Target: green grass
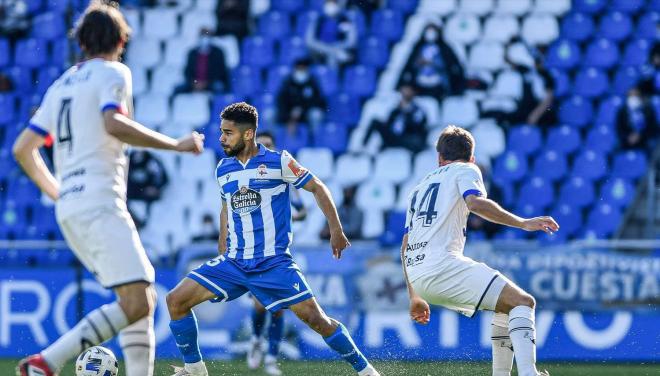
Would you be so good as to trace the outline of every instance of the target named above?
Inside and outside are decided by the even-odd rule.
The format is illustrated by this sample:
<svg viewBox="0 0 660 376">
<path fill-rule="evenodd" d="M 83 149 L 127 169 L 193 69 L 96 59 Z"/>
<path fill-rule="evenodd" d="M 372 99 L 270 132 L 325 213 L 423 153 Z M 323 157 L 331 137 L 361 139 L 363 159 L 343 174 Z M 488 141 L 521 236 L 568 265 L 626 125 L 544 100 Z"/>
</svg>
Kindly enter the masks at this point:
<svg viewBox="0 0 660 376">
<path fill-rule="evenodd" d="M 373 362 L 377 369 L 385 376 L 402 376 L 406 375 L 419 376 L 454 376 L 467 375 L 471 376 L 484 375 L 490 375 L 490 363 L 434 362 L 417 363 L 413 362 Z M 587 376 L 591 375 L 604 376 L 643 376 L 660 375 L 660 364 L 648 365 L 620 364 L 593 364 L 545 363 L 539 365 L 539 369 L 546 369 L 554 376 Z M 346 364 L 339 362 L 294 362 L 289 361 L 281 363 L 285 376 L 337 376 L 352 375 L 352 369 Z M 259 371 L 248 371 L 243 361 L 229 361 L 225 362 L 208 362 L 210 376 L 231 376 L 235 375 L 258 376 L 265 375 Z M 158 360 L 155 376 L 168 376 L 172 374 L 169 364 L 180 364 L 179 361 Z M 16 364 L 15 360 L 1 359 L 0 364 L 0 376 L 13 376 L 14 368 Z M 60 376 L 74 376 L 73 365 L 69 364 L 62 372 Z M 122 369 L 119 376 L 123 375 Z"/>
</svg>

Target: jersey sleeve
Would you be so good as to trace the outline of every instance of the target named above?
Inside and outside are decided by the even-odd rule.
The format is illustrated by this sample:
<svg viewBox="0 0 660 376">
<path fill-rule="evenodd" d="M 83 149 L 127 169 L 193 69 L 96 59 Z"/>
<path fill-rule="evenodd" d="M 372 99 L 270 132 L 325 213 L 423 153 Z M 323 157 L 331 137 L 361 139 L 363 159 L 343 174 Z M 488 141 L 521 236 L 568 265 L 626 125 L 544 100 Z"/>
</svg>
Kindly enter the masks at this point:
<svg viewBox="0 0 660 376">
<path fill-rule="evenodd" d="M 55 125 L 53 120 L 54 118 L 52 111 L 54 110 L 54 105 L 50 102 L 54 101 L 49 89 L 45 95 L 39 107 L 30 120 L 28 128 L 34 132 L 44 137 L 48 137 L 53 132 Z"/>
<path fill-rule="evenodd" d="M 486 192 L 481 173 L 476 165 L 467 165 L 461 169 L 457 175 L 457 183 L 459 192 L 465 200 L 470 195 L 474 195 L 486 197 Z"/>
<path fill-rule="evenodd" d="M 107 70 L 107 73 L 101 83 L 99 100 L 100 110 L 102 113 L 108 110 L 114 109 L 123 114 L 128 115 L 129 113 L 129 105 L 132 101 L 130 97 L 131 87 L 131 81 L 130 70 L 117 67 L 113 67 Z"/>
<path fill-rule="evenodd" d="M 300 189 L 308 182 L 313 178 L 313 175 L 305 168 L 298 163 L 287 151 L 283 151 L 281 155 L 281 160 L 282 180 L 293 185 L 295 188 Z"/>
</svg>

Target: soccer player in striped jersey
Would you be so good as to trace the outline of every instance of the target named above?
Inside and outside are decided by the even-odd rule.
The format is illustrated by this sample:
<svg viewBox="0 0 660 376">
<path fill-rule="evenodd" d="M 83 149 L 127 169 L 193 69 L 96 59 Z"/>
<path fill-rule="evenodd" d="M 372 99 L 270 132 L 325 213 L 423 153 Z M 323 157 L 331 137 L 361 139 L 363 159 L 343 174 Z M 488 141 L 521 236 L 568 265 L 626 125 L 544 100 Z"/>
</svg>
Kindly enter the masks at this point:
<svg viewBox="0 0 660 376">
<path fill-rule="evenodd" d="M 175 369 L 175 375 L 207 376 L 208 372 L 201 356 L 197 340 L 197 323 L 192 308 L 205 301 L 222 302 L 233 300 L 250 291 L 271 313 L 287 307 L 312 329 L 322 336 L 327 344 L 352 366 L 359 375 L 379 375 L 355 345 L 348 331 L 342 324 L 326 315 L 317 302 L 301 271 L 292 258 L 289 249 L 292 240 L 290 187 L 301 188 L 313 193 L 318 204 L 328 221 L 331 232 L 330 244 L 335 258 L 339 259 L 344 251 L 350 244 L 343 231 L 331 194 L 325 185 L 302 166 L 286 151 L 274 152 L 255 142 L 258 119 L 257 109 L 242 101 L 226 107 L 221 114 L 222 146 L 228 157 L 221 160 L 216 168 L 216 177 L 220 187 L 222 200 L 221 221 L 221 234 L 220 249 L 227 249 L 224 253 L 193 270 L 167 296 L 168 309 L 171 317 L 170 327 L 185 362 L 184 367 Z"/>
</svg>

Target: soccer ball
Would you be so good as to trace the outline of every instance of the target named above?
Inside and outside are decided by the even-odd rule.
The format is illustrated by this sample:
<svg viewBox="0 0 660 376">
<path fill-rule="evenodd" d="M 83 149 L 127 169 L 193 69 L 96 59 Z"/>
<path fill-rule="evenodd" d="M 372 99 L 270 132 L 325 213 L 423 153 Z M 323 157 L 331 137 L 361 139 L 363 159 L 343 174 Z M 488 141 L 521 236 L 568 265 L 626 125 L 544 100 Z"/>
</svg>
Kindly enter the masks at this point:
<svg viewBox="0 0 660 376">
<path fill-rule="evenodd" d="M 77 358 L 75 367 L 76 371 L 76 376 L 118 376 L 118 365 L 116 357 L 111 350 L 100 346 L 94 346 L 85 351 Z"/>
</svg>

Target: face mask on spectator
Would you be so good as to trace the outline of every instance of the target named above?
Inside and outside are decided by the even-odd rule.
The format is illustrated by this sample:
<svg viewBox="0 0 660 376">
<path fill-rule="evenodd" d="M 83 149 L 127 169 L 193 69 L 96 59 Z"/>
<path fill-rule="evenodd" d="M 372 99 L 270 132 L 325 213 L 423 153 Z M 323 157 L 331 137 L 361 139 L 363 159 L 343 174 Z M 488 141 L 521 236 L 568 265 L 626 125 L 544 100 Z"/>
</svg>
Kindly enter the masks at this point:
<svg viewBox="0 0 660 376">
<path fill-rule="evenodd" d="M 332 17 L 336 16 L 339 13 L 340 9 L 339 5 L 335 2 L 326 2 L 324 5 L 324 12 L 327 16 Z"/>
<path fill-rule="evenodd" d="M 437 41 L 438 35 L 438 31 L 432 28 L 430 28 L 425 31 L 424 36 L 425 41 L 431 43 L 429 42 L 433 42 Z"/>
<path fill-rule="evenodd" d="M 636 109 L 640 107 L 642 105 L 642 101 L 640 97 L 638 96 L 629 96 L 627 99 L 627 103 L 628 107 L 632 109 Z"/>
<path fill-rule="evenodd" d="M 309 77 L 309 72 L 306 70 L 302 69 L 298 69 L 294 71 L 293 76 L 293 80 L 297 83 L 303 83 L 307 81 Z"/>
</svg>

